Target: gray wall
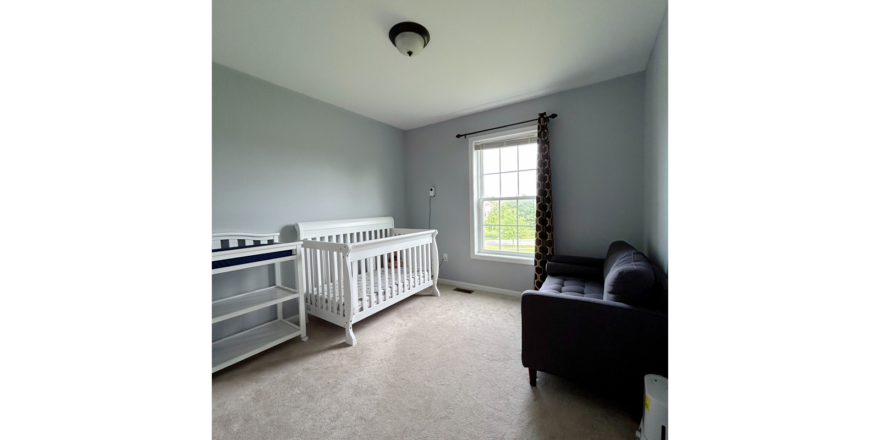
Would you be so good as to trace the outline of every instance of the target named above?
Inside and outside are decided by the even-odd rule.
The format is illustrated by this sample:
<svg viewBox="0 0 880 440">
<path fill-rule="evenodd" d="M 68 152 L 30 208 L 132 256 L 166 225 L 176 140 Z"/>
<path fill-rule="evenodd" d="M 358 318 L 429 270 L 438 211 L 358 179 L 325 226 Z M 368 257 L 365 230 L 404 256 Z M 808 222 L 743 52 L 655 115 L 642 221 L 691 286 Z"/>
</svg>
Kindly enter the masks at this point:
<svg viewBox="0 0 880 440">
<path fill-rule="evenodd" d="M 467 140 L 454 138 L 456 134 L 474 131 L 534 118 L 542 111 L 560 114 L 549 126 L 554 200 L 554 214 L 556 253 L 563 254 L 603 257 L 609 244 L 614 240 L 623 239 L 637 246 L 643 243 L 644 145 L 645 78 L 642 72 L 608 81 L 412 130 L 405 131 L 406 157 L 407 209 L 411 227 L 427 227 L 428 206 L 427 191 L 429 186 L 437 187 L 437 195 L 433 201 L 432 228 L 439 229 L 438 244 L 440 253 L 448 253 L 450 260 L 439 269 L 441 278 L 519 291 L 532 287 L 532 266 L 471 259 L 469 249 L 469 193 Z"/>
<path fill-rule="evenodd" d="M 397 225 L 406 226 L 404 163 L 404 132 L 396 128 L 266 82 L 218 64 L 213 64 L 213 87 L 212 226 L 214 232 L 282 232 L 282 241 L 296 240 L 294 225 L 299 222 L 377 216 L 394 216 Z M 262 267 L 213 276 L 213 298 L 217 299 L 271 285 L 271 268 Z M 274 307 L 213 325 L 214 340 L 275 318 Z M 290 286 L 293 279 L 293 264 L 287 262 L 283 271 Z M 284 310 L 286 315 L 296 314 L 296 307 Z"/>
<path fill-rule="evenodd" d="M 645 137 L 645 252 L 660 264 L 663 269 L 668 272 L 668 95 L 668 11 L 662 22 L 645 74 L 646 84 Z"/>
</svg>

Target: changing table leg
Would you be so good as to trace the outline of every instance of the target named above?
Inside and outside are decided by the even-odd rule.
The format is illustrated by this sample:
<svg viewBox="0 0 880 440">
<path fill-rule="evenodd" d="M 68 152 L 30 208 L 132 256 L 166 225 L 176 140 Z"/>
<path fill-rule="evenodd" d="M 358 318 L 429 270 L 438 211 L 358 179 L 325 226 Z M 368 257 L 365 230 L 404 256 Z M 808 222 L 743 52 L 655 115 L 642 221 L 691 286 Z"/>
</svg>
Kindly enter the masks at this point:
<svg viewBox="0 0 880 440">
<path fill-rule="evenodd" d="M 297 268 L 296 279 L 296 289 L 299 294 L 298 304 L 299 318 L 299 326 L 301 330 L 301 341 L 308 341 L 307 330 L 308 317 L 307 308 L 305 301 L 305 288 L 306 286 L 304 281 L 305 271 L 305 265 L 302 247 L 297 250 L 298 257 L 296 261 Z"/>
<path fill-rule="evenodd" d="M 347 345 L 354 346 L 357 344 L 357 340 L 353 332 L 352 325 L 350 322 L 347 324 L 346 331 L 346 337 L 345 341 Z"/>
</svg>

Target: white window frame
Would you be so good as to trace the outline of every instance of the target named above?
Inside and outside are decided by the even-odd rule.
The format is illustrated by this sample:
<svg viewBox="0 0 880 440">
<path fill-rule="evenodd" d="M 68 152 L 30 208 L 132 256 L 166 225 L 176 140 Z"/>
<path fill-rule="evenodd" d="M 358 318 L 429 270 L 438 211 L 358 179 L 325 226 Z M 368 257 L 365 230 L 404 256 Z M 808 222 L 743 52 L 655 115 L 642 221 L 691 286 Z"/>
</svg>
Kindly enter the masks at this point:
<svg viewBox="0 0 880 440">
<path fill-rule="evenodd" d="M 534 255 L 525 256 L 515 252 L 481 250 L 479 246 L 482 242 L 483 230 L 481 222 L 476 215 L 482 215 L 482 207 L 478 206 L 481 199 L 481 178 L 482 166 L 477 159 L 475 145 L 479 143 L 517 138 L 530 133 L 537 133 L 538 125 L 531 125 L 472 137 L 468 138 L 469 156 L 470 210 L 470 255 L 471 259 L 487 260 L 491 261 L 530 265 L 534 264 Z"/>
</svg>

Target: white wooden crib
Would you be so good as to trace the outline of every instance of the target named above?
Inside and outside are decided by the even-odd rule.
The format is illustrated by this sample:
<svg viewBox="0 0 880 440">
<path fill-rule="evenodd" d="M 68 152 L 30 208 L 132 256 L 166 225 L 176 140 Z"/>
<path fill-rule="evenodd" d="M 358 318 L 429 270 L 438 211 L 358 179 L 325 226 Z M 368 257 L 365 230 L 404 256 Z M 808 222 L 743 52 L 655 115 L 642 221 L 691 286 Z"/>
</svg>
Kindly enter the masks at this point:
<svg viewBox="0 0 880 440">
<path fill-rule="evenodd" d="M 380 217 L 332 221 L 298 223 L 296 227 L 303 244 L 305 269 L 304 286 L 306 308 L 309 314 L 346 328 L 346 344 L 354 346 L 357 342 L 352 329 L 353 324 L 414 294 L 432 287 L 428 293 L 439 297 L 437 286 L 439 264 L 435 230 L 395 229 L 392 217 Z"/>
</svg>

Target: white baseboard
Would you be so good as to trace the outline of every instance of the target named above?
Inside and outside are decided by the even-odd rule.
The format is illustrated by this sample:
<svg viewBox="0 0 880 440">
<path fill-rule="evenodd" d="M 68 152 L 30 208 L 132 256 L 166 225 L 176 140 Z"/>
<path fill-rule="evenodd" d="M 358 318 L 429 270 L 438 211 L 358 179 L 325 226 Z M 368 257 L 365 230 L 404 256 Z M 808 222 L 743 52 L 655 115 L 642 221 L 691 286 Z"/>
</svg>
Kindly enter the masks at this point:
<svg viewBox="0 0 880 440">
<path fill-rule="evenodd" d="M 475 284 L 439 278 L 438 281 L 439 284 L 444 284 L 456 287 L 465 288 L 465 289 L 482 291 L 492 293 L 519 298 L 522 296 L 522 292 L 518 291 L 503 289 Z"/>
</svg>

